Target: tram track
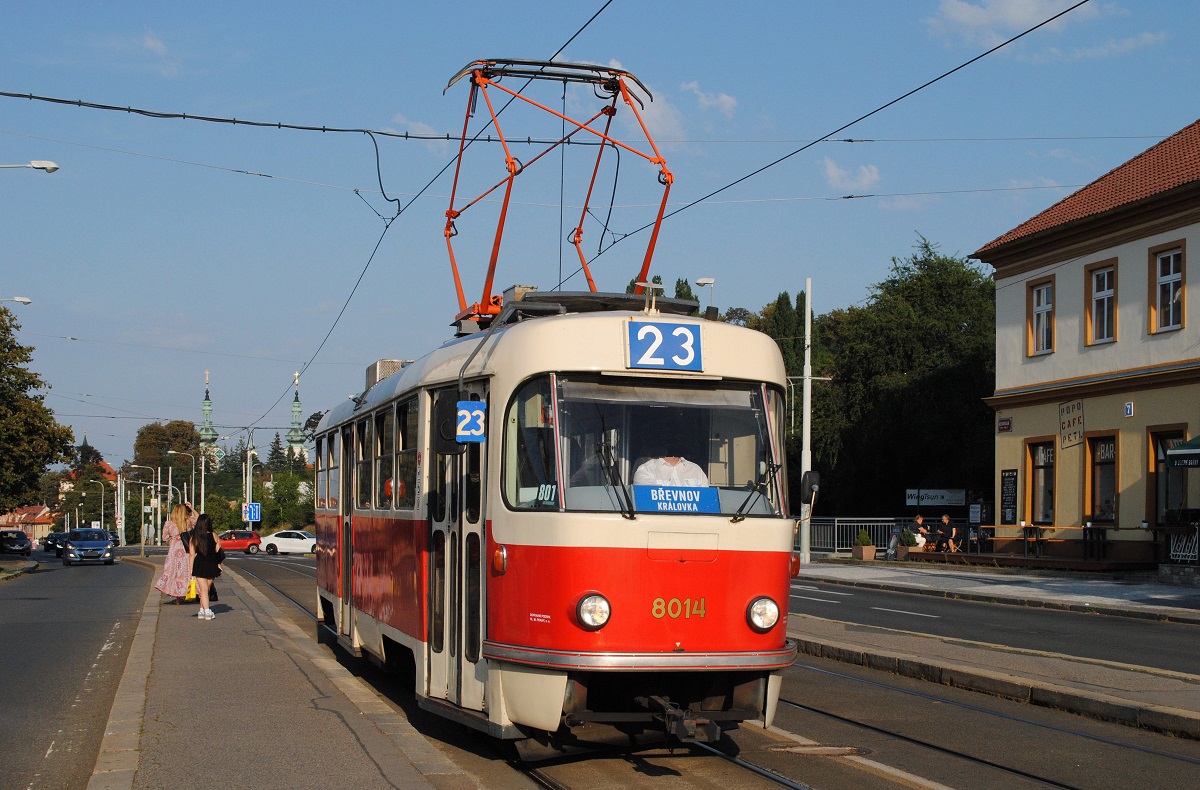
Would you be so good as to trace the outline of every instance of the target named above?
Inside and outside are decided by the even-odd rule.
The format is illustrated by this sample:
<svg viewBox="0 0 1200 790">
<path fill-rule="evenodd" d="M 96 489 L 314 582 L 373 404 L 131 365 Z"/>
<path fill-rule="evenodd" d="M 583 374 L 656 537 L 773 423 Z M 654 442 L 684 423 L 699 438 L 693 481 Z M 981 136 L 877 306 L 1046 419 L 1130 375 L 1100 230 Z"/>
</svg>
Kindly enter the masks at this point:
<svg viewBox="0 0 1200 790">
<path fill-rule="evenodd" d="M 1135 760 L 1139 758 L 1154 758 L 1177 764 L 1181 769 L 1200 770 L 1200 758 L 1134 743 L 1127 740 L 1100 735 L 1077 728 L 1050 723 L 955 699 L 950 695 L 927 692 L 797 662 L 793 669 L 820 674 L 842 681 L 866 686 L 874 692 L 899 695 L 920 700 L 938 706 L 954 708 L 974 716 L 1000 719 L 1007 725 L 1033 730 L 1033 735 L 1026 736 L 1036 743 L 1039 732 L 1083 740 L 1102 748 L 1112 748 L 1124 754 L 1109 759 Z M 982 745 L 970 750 L 952 743 L 955 733 L 947 731 L 941 738 L 933 738 L 898 727 L 882 725 L 865 720 L 865 716 L 852 714 L 780 696 L 779 703 L 781 707 L 809 713 L 865 733 L 881 736 L 930 753 L 940 759 L 950 758 L 989 771 L 996 771 L 1005 776 L 1031 781 L 1040 785 L 1068 790 L 1082 790 L 1083 786 L 981 754 Z M 882 703 L 881 708 L 891 707 L 892 703 Z"/>
</svg>

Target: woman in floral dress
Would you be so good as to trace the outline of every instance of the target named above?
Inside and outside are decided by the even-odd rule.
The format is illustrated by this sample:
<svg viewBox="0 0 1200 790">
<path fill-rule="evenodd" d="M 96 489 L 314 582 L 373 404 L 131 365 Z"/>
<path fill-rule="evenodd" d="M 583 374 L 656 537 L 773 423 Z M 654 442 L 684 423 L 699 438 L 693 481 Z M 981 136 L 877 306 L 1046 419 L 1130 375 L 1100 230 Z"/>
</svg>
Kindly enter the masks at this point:
<svg viewBox="0 0 1200 790">
<path fill-rule="evenodd" d="M 187 591 L 191 577 L 191 569 L 189 555 L 180 538 L 181 532 L 188 530 L 194 521 L 194 514 L 186 504 L 180 504 L 172 508 L 171 514 L 163 529 L 163 535 L 170 542 L 164 566 L 164 571 L 154 586 L 163 593 L 174 598 L 176 604 L 182 603 Z"/>
</svg>

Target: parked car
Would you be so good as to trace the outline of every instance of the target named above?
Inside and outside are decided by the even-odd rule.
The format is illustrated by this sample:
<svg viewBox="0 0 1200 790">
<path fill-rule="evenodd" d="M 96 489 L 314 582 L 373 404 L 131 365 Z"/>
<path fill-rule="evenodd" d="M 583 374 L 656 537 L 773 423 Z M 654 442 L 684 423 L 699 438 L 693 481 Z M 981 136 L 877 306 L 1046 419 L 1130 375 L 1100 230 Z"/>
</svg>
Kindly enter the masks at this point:
<svg viewBox="0 0 1200 790">
<path fill-rule="evenodd" d="M 0 554 L 18 554 L 30 557 L 32 548 L 31 542 L 26 534 L 20 530 L 4 530 L 0 532 Z"/>
<path fill-rule="evenodd" d="M 114 545 L 106 532 L 99 529 L 77 529 L 70 531 L 64 544 L 63 565 L 68 566 L 74 563 L 95 562 L 102 562 L 107 565 L 112 565 L 115 560 Z"/>
<path fill-rule="evenodd" d="M 120 540 L 117 532 L 112 530 L 108 530 L 107 534 L 109 538 L 113 543 L 115 547 L 120 545 Z"/>
<path fill-rule="evenodd" d="M 41 547 L 45 551 L 56 551 L 59 557 L 61 556 L 62 546 L 67 536 L 67 532 L 49 532 L 42 541 Z"/>
<path fill-rule="evenodd" d="M 269 554 L 286 553 L 315 553 L 316 549 L 315 535 L 311 532 L 295 530 L 285 530 L 262 538 L 262 550 Z"/>
<path fill-rule="evenodd" d="M 248 530 L 231 530 L 218 535 L 224 550 L 229 551 L 243 551 L 248 554 L 255 554 L 259 552 L 262 541 L 260 537 L 256 532 Z"/>
</svg>

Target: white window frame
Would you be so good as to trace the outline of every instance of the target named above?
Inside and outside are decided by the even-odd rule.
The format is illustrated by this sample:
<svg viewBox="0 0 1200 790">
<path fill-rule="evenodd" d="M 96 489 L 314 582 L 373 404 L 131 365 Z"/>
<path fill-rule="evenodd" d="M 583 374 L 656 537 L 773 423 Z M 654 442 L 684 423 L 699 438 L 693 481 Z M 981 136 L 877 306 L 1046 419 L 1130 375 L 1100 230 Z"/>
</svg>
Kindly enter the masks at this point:
<svg viewBox="0 0 1200 790">
<path fill-rule="evenodd" d="M 1091 323 L 1092 330 L 1090 340 L 1093 345 L 1116 341 L 1116 265 L 1098 267 L 1090 272 L 1092 318 Z"/>
<path fill-rule="evenodd" d="M 1029 319 L 1028 329 L 1030 333 L 1028 350 L 1029 356 L 1035 356 L 1053 353 L 1054 349 L 1055 321 L 1054 292 L 1055 283 L 1053 278 L 1032 283 L 1029 287 Z"/>
<path fill-rule="evenodd" d="M 1181 247 L 1156 253 L 1155 265 L 1156 285 L 1156 331 L 1167 331 L 1181 329 L 1183 325 L 1183 251 Z M 1167 273 L 1163 274 L 1164 262 L 1171 268 Z"/>
</svg>

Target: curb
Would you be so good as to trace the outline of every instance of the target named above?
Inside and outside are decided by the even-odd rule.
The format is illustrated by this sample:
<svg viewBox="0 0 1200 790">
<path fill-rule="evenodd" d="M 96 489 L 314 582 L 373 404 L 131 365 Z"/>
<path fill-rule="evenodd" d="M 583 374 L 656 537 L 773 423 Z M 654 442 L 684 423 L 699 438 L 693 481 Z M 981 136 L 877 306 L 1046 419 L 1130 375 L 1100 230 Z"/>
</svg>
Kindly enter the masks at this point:
<svg viewBox="0 0 1200 790">
<path fill-rule="evenodd" d="M 40 562 L 35 560 L 21 561 L 20 565 L 12 570 L 0 574 L 0 583 L 4 582 L 17 577 L 37 570 L 40 566 Z"/>
<path fill-rule="evenodd" d="M 915 658 L 911 654 L 895 653 L 878 649 L 870 650 L 851 644 L 796 637 L 801 653 L 921 680 L 1005 698 L 1024 703 L 1062 710 L 1076 714 L 1192 739 L 1200 740 L 1200 713 L 1151 704 L 1142 705 L 1107 695 L 1087 692 L 1046 682 L 1034 682 L 1004 674 Z"/>
<path fill-rule="evenodd" d="M 842 579 L 823 576 L 794 576 L 792 582 L 807 580 L 836 585 L 915 594 L 949 599 L 1002 604 L 1052 610 L 1150 620 L 1185 624 L 1200 625 L 1200 615 L 1184 613 L 1174 609 L 1161 612 L 1073 603 L 1063 603 L 1038 599 L 951 591 L 884 583 Z"/>
</svg>

